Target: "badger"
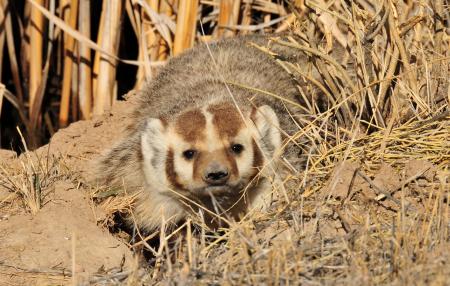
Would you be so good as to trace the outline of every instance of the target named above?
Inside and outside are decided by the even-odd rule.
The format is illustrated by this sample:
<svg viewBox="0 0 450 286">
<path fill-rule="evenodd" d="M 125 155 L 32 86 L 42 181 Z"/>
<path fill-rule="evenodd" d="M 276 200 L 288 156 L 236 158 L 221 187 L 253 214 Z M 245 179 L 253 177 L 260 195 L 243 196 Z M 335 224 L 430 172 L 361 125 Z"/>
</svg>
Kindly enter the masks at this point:
<svg viewBox="0 0 450 286">
<path fill-rule="evenodd" d="M 227 221 L 238 220 L 252 208 L 260 208 L 267 202 L 274 184 L 281 183 L 278 175 L 280 151 L 285 134 L 290 134 L 297 128 L 293 115 L 300 113 L 302 104 L 296 82 L 290 73 L 277 63 L 277 59 L 264 49 L 280 51 L 286 48 L 272 42 L 269 37 L 257 36 L 245 36 L 199 45 L 170 60 L 140 93 L 134 104 L 131 124 L 124 139 L 103 155 L 99 161 L 99 180 L 109 186 L 119 187 L 136 194 L 137 198 L 133 208 L 133 218 L 140 229 L 150 232 L 158 228 L 163 220 L 176 223 L 184 220 L 193 213 L 201 213 L 207 225 L 215 227 L 222 225 Z"/>
</svg>

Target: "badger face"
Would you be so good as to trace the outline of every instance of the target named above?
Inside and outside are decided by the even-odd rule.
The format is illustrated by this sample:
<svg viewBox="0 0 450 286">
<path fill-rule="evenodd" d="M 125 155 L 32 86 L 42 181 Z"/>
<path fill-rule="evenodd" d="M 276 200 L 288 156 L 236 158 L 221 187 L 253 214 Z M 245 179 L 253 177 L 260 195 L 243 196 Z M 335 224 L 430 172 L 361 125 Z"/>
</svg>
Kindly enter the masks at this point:
<svg viewBox="0 0 450 286">
<path fill-rule="evenodd" d="M 278 119 L 274 111 L 268 106 L 263 106 L 249 110 L 242 110 L 242 115 L 233 104 L 224 102 L 209 104 L 205 106 L 185 111 L 169 122 L 165 122 L 159 119 L 149 119 L 142 136 L 141 141 L 144 175 L 149 187 L 164 191 L 168 188 L 193 198 L 199 198 L 207 196 L 237 196 L 252 181 L 259 171 L 271 158 L 281 144 Z"/>
</svg>

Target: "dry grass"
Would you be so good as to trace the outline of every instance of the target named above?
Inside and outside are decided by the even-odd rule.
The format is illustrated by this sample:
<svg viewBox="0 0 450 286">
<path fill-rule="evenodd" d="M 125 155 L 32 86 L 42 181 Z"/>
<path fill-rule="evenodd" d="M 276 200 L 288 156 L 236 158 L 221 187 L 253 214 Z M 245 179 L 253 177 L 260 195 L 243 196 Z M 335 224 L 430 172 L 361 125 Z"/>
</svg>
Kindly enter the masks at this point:
<svg viewBox="0 0 450 286">
<path fill-rule="evenodd" d="M 20 130 L 17 129 L 22 139 L 24 154 L 18 158 L 10 165 L 0 162 L 0 186 L 18 197 L 21 204 L 24 209 L 34 215 L 48 202 L 48 195 L 51 190 L 53 183 L 62 179 L 68 177 L 68 169 L 63 165 L 62 158 L 58 158 L 48 153 L 43 156 L 28 150 L 27 146 Z M 16 200 L 5 200 L 0 203 L 0 207 L 4 207 L 3 203 L 12 203 Z M 49 151 L 49 147 L 46 149 Z"/>
<path fill-rule="evenodd" d="M 445 24 L 431 19 L 437 15 L 449 16 L 448 7 L 444 8 L 442 2 L 414 4 L 357 1 L 353 4 L 306 1 L 306 6 L 296 5 L 294 27 L 296 37 L 284 42 L 274 38 L 277 42 L 311 55 L 312 71 L 287 61 L 278 62 L 297 76 L 303 93 L 320 91 L 327 96 L 331 104 L 325 112 L 310 102 L 299 132 L 290 137 L 291 141 L 304 143 L 304 154 L 308 154 L 306 168 L 287 177 L 285 181 L 287 193 L 278 197 L 266 212 L 253 212 L 220 233 L 208 232 L 199 218 L 194 218 L 173 232 L 160 232 L 160 249 L 147 248 L 154 255 L 153 266 L 144 272 L 127 273 L 129 284 L 141 279 L 150 285 L 157 282 L 188 284 L 342 284 L 447 285 L 449 276 L 450 220 L 450 196 L 449 181 L 450 147 L 448 55 L 449 35 L 436 29 Z M 351 53 L 338 58 L 331 51 L 343 46 Z M 318 71 L 325 80 L 317 81 L 313 71 Z M 182 235 L 169 247 L 178 233 Z M 109 282 L 120 281 L 105 277 Z M 343 66 L 346 59 L 352 64 Z M 168 222 L 163 222 L 163 231 Z"/>
<path fill-rule="evenodd" d="M 330 104 L 327 110 L 321 110 L 314 101 L 309 103 L 298 133 L 291 136 L 289 141 L 300 143 L 306 158 L 306 168 L 294 172 L 285 179 L 286 191 L 264 212 L 252 212 L 229 228 L 216 233 L 207 230 L 200 218 L 194 217 L 174 231 L 170 231 L 170 220 L 162 223 L 162 231 L 148 236 L 140 243 L 153 255 L 152 266 L 144 270 L 142 265 L 131 271 L 98 275 L 91 284 L 111 283 L 128 285 L 166 283 L 195 284 L 337 284 L 448 285 L 450 274 L 450 190 L 449 186 L 450 144 L 449 106 L 450 100 L 449 73 L 449 7 L 446 1 L 346 1 L 320 1 L 289 1 L 283 6 L 270 1 L 241 1 L 242 25 L 238 25 L 232 15 L 220 15 L 217 7 L 235 8 L 216 1 L 199 1 L 203 8 L 209 5 L 215 8 L 207 15 L 202 16 L 202 24 L 225 23 L 233 25 L 227 34 L 250 30 L 248 11 L 262 11 L 259 30 L 268 27 L 274 16 L 287 18 L 273 25 L 282 30 L 290 23 L 294 36 L 289 41 L 273 40 L 296 51 L 308 54 L 312 63 L 309 69 L 284 60 L 280 54 L 277 61 L 295 76 L 303 94 L 323 93 Z M 171 11 L 147 15 L 153 22 L 157 36 L 143 37 L 142 11 L 149 11 L 142 1 L 133 1 L 140 5 L 126 5 L 127 16 L 134 15 L 133 25 L 146 47 L 158 52 L 180 46 L 184 49 L 192 44 L 192 39 L 178 40 Z M 102 202 L 107 214 L 129 210 L 130 197 L 118 197 Z M 155 62 L 165 59 L 166 53 L 152 57 L 143 52 L 139 59 L 141 77 L 148 77 Z M 88 41 L 72 31 L 77 40 L 88 45 L 104 56 L 111 56 L 107 48 Z M 176 18 L 176 29 L 192 29 L 191 21 Z M 179 17 L 188 17 L 187 12 L 198 8 L 183 4 Z M 160 243 L 157 249 L 144 242 L 158 235 Z M 349 52 L 338 57 L 332 52 L 340 47 Z M 71 30 L 66 26 L 58 25 L 66 32 Z M 314 73 L 320 74 L 323 80 L 318 80 Z M 180 21 L 191 23 L 180 27 Z M 154 22 L 158 16 L 161 22 Z"/>
<path fill-rule="evenodd" d="M 149 273 L 135 272 L 150 285 L 158 281 L 182 283 L 229 284 L 345 284 L 446 285 L 450 274 L 448 266 L 450 241 L 449 168 L 450 154 L 448 146 L 449 123 L 447 118 L 442 121 L 433 121 L 418 127 L 416 122 L 395 127 L 387 136 L 385 130 L 362 136 L 356 139 L 326 146 L 316 155 L 310 157 L 309 169 L 290 178 L 295 187 L 289 189 L 287 199 L 280 198 L 265 212 L 252 213 L 222 233 L 205 232 L 204 228 L 192 225 L 189 221 L 178 230 L 166 235 L 162 233 L 160 250 L 150 249 L 155 256 L 155 266 L 148 269 Z M 167 244 L 172 242 L 177 231 L 183 234 L 183 238 L 179 238 L 169 254 Z M 346 155 L 347 164 L 340 164 Z M 196 228 L 196 234 L 192 234 L 192 228 Z M 196 225 L 203 225 L 198 220 Z"/>
</svg>

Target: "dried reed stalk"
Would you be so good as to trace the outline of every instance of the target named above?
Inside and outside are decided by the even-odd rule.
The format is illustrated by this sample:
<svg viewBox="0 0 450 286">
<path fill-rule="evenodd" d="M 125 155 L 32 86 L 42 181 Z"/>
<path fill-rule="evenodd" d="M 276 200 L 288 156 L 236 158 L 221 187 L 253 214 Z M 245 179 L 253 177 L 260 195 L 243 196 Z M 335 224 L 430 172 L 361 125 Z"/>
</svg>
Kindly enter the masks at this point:
<svg viewBox="0 0 450 286">
<path fill-rule="evenodd" d="M 31 9 L 30 36 L 30 52 L 34 56 L 30 57 L 29 84 L 29 110 L 31 111 L 33 108 L 35 95 L 36 93 L 42 78 L 43 45 L 44 19 L 43 15 L 33 6 Z M 36 0 L 36 3 L 44 7 L 45 0 Z"/>
<path fill-rule="evenodd" d="M 5 29 L 1 29 L 0 32 L 0 51 L 3 51 L 5 43 L 6 35 Z M 0 6 L 0 23 L 5 23 L 5 16 L 4 18 L 5 13 L 5 9 L 3 4 L 1 1 Z M 3 61 L 3 57 L 0 57 L 0 83 L 2 79 Z M 0 103 L 0 115 L 1 113 L 1 102 Z"/>
<path fill-rule="evenodd" d="M 146 13 L 145 9 L 141 9 L 141 14 L 139 18 L 141 21 L 140 25 L 143 35 L 141 35 L 137 38 L 141 39 L 139 45 L 139 59 L 147 62 L 150 61 L 156 61 L 158 57 L 159 48 L 159 44 L 161 37 L 157 32 L 154 24 L 151 20 L 149 15 Z M 151 77 L 151 68 L 147 65 L 140 65 L 137 74 L 137 79 L 135 87 L 139 89 L 141 88 L 144 82 L 144 79 L 147 79 Z M 159 9 L 159 0 L 146 0 L 147 3 L 150 9 L 157 13 Z M 145 39 L 141 38 L 145 36 Z"/>
<path fill-rule="evenodd" d="M 23 90 L 20 77 L 19 66 L 17 60 L 18 59 L 15 48 L 14 41 L 14 34 L 11 17 L 11 11 L 9 5 L 6 0 L 2 0 L 2 7 L 5 9 L 0 9 L 0 13 L 4 14 L 5 31 L 7 44 L 8 53 L 12 76 L 16 92 L 17 97 L 22 104 L 23 101 Z"/>
<path fill-rule="evenodd" d="M 71 9 L 71 1 L 73 0 L 61 0 L 60 3 L 59 7 L 60 9 L 60 16 L 65 22 L 69 22 L 70 13 Z"/>
<path fill-rule="evenodd" d="M 271 14 L 268 14 L 264 15 L 264 24 L 269 24 L 271 20 Z M 263 30 L 266 32 L 270 32 L 270 28 L 268 27 Z"/>
<path fill-rule="evenodd" d="M 4 94 L 6 90 L 6 89 L 3 84 L 0 83 L 0 118 L 1 116 L 3 104 Z M 0 149 L 1 147 L 1 139 L 0 141 Z M 0 137 L 1 135 L 1 129 L 0 131 Z"/>
<path fill-rule="evenodd" d="M 23 30 L 21 34 L 21 37 L 28 40 L 21 41 L 20 49 L 19 49 L 21 57 L 17 60 L 20 65 L 23 78 L 28 78 L 29 74 L 30 54 L 30 42 L 31 24 L 30 26 L 31 20 L 31 4 L 26 0 L 24 7 Z M 10 5 L 7 0 L 2 0 L 6 5 Z"/>
<path fill-rule="evenodd" d="M 68 125 L 69 119 L 69 112 L 72 84 L 71 82 L 72 78 L 72 68 L 74 56 L 74 50 L 75 40 L 71 36 L 65 35 L 64 54 L 64 62 L 63 79 L 61 97 L 59 119 L 59 126 L 64 127 Z M 69 24 L 71 28 L 75 29 L 76 27 L 78 15 L 78 0 L 72 0 L 70 5 Z"/>
<path fill-rule="evenodd" d="M 144 44 L 145 38 L 143 37 L 142 28 L 143 24 L 141 18 L 142 15 L 140 7 L 136 5 L 131 6 L 130 2 L 126 1 L 126 10 L 132 24 L 134 28 L 139 48 L 138 60 L 141 61 L 145 58 L 144 55 Z M 147 73 L 150 74 L 151 72 L 146 65 L 140 65 L 136 74 L 136 79 L 135 84 L 133 89 L 140 90 L 144 83 L 144 78 Z"/>
<path fill-rule="evenodd" d="M 64 35 L 63 33 L 64 37 L 59 38 L 58 53 L 58 72 L 62 79 L 63 77 L 64 64 L 65 54 L 65 39 L 68 37 L 65 35 L 70 35 L 68 32 L 63 29 Z M 67 27 L 71 28 L 70 25 L 70 4 L 72 0 L 60 0 L 59 3 L 59 11 L 58 9 L 59 19 L 61 19 L 67 26 Z M 49 18 L 48 15 L 47 18 Z"/>
<path fill-rule="evenodd" d="M 98 50 L 95 54 L 94 59 L 92 84 L 93 90 L 93 103 L 92 110 L 93 108 L 93 113 L 95 113 L 95 107 L 97 100 L 97 84 L 99 72 L 100 64 L 100 58 L 102 54 Z M 100 19 L 98 29 L 97 39 L 96 44 L 102 49 L 103 49 L 102 45 L 103 39 L 103 33 L 106 19 L 105 18 L 105 10 L 107 5 L 107 1 L 104 1 L 102 5 L 102 14 L 101 12 Z"/>
<path fill-rule="evenodd" d="M 53 21 L 50 19 L 48 29 L 49 40 L 47 43 L 47 51 L 45 64 L 43 68 L 42 75 L 42 79 L 40 84 L 37 90 L 35 95 L 33 107 L 30 112 L 29 116 L 30 120 L 30 126 L 28 136 L 32 147 L 36 147 L 35 146 L 40 140 L 39 136 L 34 136 L 40 133 L 35 131 L 40 127 L 38 123 L 42 120 L 42 116 L 41 111 L 43 101 L 50 67 L 51 56 L 53 51 L 53 39 L 58 37 L 55 32 L 54 25 Z M 48 4 L 49 4 L 50 8 L 50 13 L 55 15 L 56 4 L 56 0 L 50 0 Z"/>
<path fill-rule="evenodd" d="M 76 121 L 79 120 L 79 98 L 78 100 L 79 94 L 79 63 L 78 59 L 80 58 L 79 53 L 78 43 L 75 43 L 74 47 L 73 48 L 73 58 L 75 61 L 72 65 L 72 76 L 70 90 L 70 98 L 71 102 L 70 105 L 71 115 L 72 121 Z"/>
<path fill-rule="evenodd" d="M 239 18 L 239 13 L 241 2 L 240 0 L 221 0 L 220 3 L 218 21 L 218 36 L 220 37 L 224 36 L 225 37 L 229 37 L 235 35 L 236 31 L 237 30 L 233 29 L 227 28 L 227 26 L 233 26 L 237 25 Z"/>
<path fill-rule="evenodd" d="M 281 33 L 287 30 L 294 22 L 296 18 L 296 16 L 295 14 L 291 14 L 287 19 L 283 21 L 283 22 L 275 31 L 275 33 Z"/>
<path fill-rule="evenodd" d="M 286 11 L 283 5 L 281 4 L 273 3 L 272 1 L 268 0 L 242 0 L 243 3 L 250 3 L 253 5 L 252 8 L 253 10 L 271 14 L 280 15 L 286 15 Z M 302 0 L 298 1 L 294 1 L 297 2 L 305 2 Z M 280 1 L 275 1 L 278 2 Z"/>
<path fill-rule="evenodd" d="M 143 30 L 147 37 L 147 46 L 145 50 L 147 50 L 150 55 L 151 62 L 152 61 L 156 61 L 158 57 L 159 47 L 159 42 L 161 38 L 161 37 L 155 30 L 154 23 L 151 23 L 149 18 L 143 15 L 142 20 L 143 18 Z M 154 11 L 158 13 L 159 11 L 159 0 L 147 0 L 147 1 L 149 5 Z"/>
<path fill-rule="evenodd" d="M 112 106 L 114 95 L 115 78 L 116 68 L 116 60 L 106 56 L 100 55 L 98 66 L 97 76 L 96 93 L 94 97 L 94 106 L 93 111 L 95 115 L 103 114 L 105 110 L 109 110 Z M 99 35 L 102 34 L 101 39 L 100 46 L 111 54 L 117 55 L 118 51 L 118 46 L 120 35 L 120 25 L 124 1 L 112 1 L 110 2 L 106 1 L 103 3 L 102 18 L 103 22 L 99 31 Z"/>
<path fill-rule="evenodd" d="M 170 54 L 170 48 L 172 45 L 171 41 L 170 43 L 169 43 L 164 40 L 161 37 L 159 45 L 158 59 L 159 61 L 163 61 L 167 59 L 167 58 Z M 173 0 L 161 0 L 159 9 L 160 13 L 165 15 L 169 17 L 173 15 L 173 12 L 172 7 L 174 7 L 176 3 L 175 2 L 177 1 Z"/>
<path fill-rule="evenodd" d="M 195 35 L 197 22 L 198 0 L 187 0 L 185 1 L 180 1 L 178 8 L 178 12 L 177 23 L 174 42 L 174 56 L 179 54 L 186 49 L 192 47 L 195 39 Z"/>
<path fill-rule="evenodd" d="M 79 102 L 82 119 L 89 119 L 91 115 L 92 95 L 92 81 L 91 74 L 92 72 L 91 67 L 92 63 L 91 56 L 91 51 L 89 47 L 83 42 L 78 42 L 79 52 Z M 90 19 L 91 15 L 90 10 L 91 0 L 81 0 L 79 4 L 80 5 L 79 10 L 78 26 L 81 33 L 88 38 L 90 38 L 90 32 L 91 26 Z"/>
<path fill-rule="evenodd" d="M 250 26 L 252 23 L 252 3 L 245 3 L 243 12 L 241 25 L 246 26 Z M 249 30 L 244 30 L 240 33 L 242 34 L 246 34 L 249 33 Z"/>
<path fill-rule="evenodd" d="M 132 5 L 131 1 L 125 1 L 125 10 L 129 19 L 136 37 L 140 34 L 139 31 L 140 27 L 138 27 L 138 22 L 140 23 L 140 21 L 138 21 L 136 17 L 135 12 L 136 11 L 138 10 L 136 5 L 132 6 Z"/>
</svg>

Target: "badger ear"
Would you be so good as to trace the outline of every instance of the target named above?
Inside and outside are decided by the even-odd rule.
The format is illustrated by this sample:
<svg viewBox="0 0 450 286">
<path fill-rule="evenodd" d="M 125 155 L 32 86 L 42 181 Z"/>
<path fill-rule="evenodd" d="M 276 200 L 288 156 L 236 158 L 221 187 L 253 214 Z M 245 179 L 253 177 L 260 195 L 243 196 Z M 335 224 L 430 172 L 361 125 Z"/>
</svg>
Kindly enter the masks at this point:
<svg viewBox="0 0 450 286">
<path fill-rule="evenodd" d="M 267 105 L 263 105 L 253 110 L 251 117 L 257 129 L 261 146 L 264 150 L 269 156 L 273 156 L 275 151 L 281 147 L 281 138 L 279 121 L 277 116 L 275 112 L 271 107 Z"/>
<path fill-rule="evenodd" d="M 145 122 L 143 130 L 141 137 L 141 149 L 145 172 L 146 177 L 150 173 L 157 175 L 158 171 L 164 170 L 165 159 L 167 148 L 167 144 L 165 136 L 165 127 L 163 123 L 160 119 L 150 118 Z"/>
</svg>

